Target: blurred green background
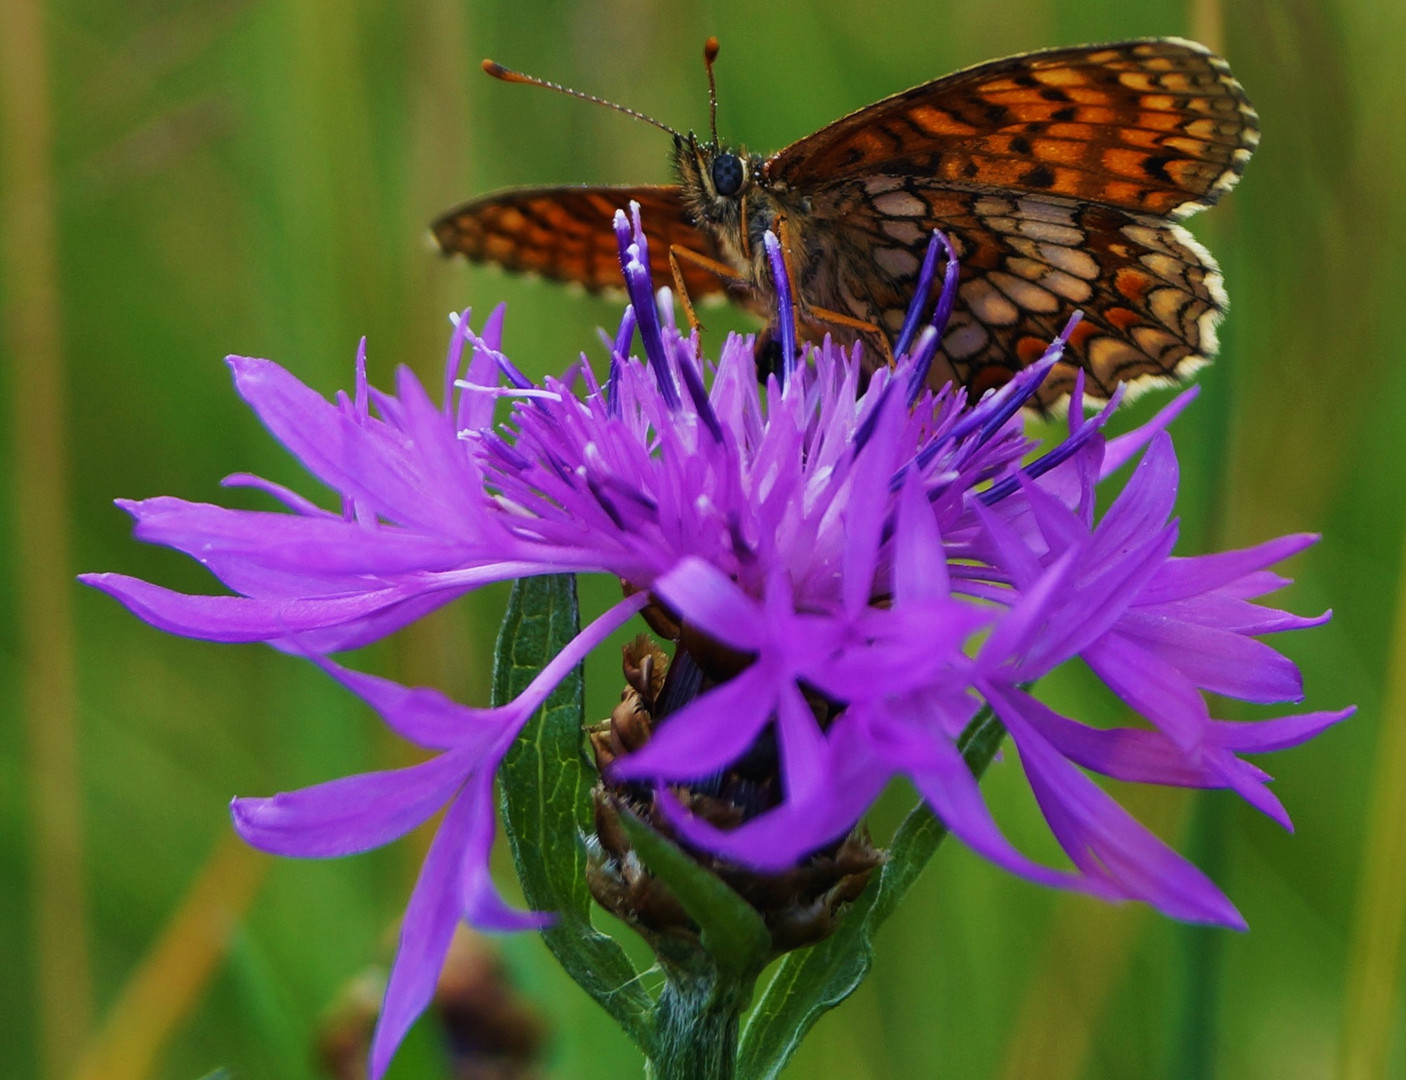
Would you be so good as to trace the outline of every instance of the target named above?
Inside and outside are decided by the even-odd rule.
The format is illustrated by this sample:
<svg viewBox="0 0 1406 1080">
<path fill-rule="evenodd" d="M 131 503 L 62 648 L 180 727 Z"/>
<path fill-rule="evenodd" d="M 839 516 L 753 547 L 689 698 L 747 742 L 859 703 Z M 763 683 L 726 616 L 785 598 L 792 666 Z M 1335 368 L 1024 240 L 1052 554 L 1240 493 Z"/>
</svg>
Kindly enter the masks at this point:
<svg viewBox="0 0 1406 1080">
<path fill-rule="evenodd" d="M 448 205 L 503 185 L 668 180 L 667 141 L 652 127 L 538 91 L 495 84 L 477 71 L 484 56 L 624 102 L 680 127 L 707 124 L 701 41 L 719 35 L 720 130 L 758 150 L 775 149 L 880 96 L 980 60 L 1040 47 L 1154 34 L 1195 35 L 1224 52 L 1260 110 L 1264 141 L 1236 193 L 1192 225 L 1223 263 L 1232 300 L 1222 357 L 1175 433 L 1183 464 L 1183 552 L 1320 530 L 1325 540 L 1297 561 L 1286 607 L 1337 613 L 1330 626 L 1284 643 L 1302 665 L 1313 709 L 1358 703 L 1359 716 L 1310 745 L 1266 761 L 1300 831 L 1290 837 L 1229 795 L 1123 791 L 1129 806 L 1214 874 L 1250 921 L 1248 935 L 1187 929 L 1148 912 L 1055 895 L 1001 874 L 955 846 L 944 849 L 880 939 L 877 970 L 852 1001 L 821 1023 L 789 1069 L 793 1078 L 1370 1078 L 1406 1074 L 1398 984 L 1406 814 L 1403 583 L 1406 237 L 1406 6 L 1392 0 L 1249 0 L 1231 5 L 1086 0 L 709 3 L 320 0 L 5 0 L 0 17 L 0 334 L 5 386 L 0 685 L 0 1077 L 187 1080 L 226 1064 L 238 1078 L 311 1078 L 318 1020 L 346 982 L 384 955 L 421 854 L 422 837 L 365 857 L 320 864 L 264 860 L 231 841 L 226 802 L 411 759 L 368 713 L 311 667 L 258 647 L 220 647 L 164 637 L 71 580 L 79 570 L 118 569 L 199 591 L 208 580 L 177 556 L 134 544 L 112 497 L 164 494 L 216 500 L 218 477 L 245 469 L 310 488 L 232 394 L 224 354 L 271 356 L 326 393 L 349 384 L 358 337 L 368 336 L 371 378 L 384 386 L 402 361 L 437 380 L 451 309 L 508 301 L 507 350 L 531 374 L 562 369 L 619 317 L 615 305 L 440 259 L 426 245 L 426 223 Z M 500 942 L 515 980 L 552 1024 L 549 1077 L 640 1076 L 638 1056 L 529 935 Z M 369 665 L 482 703 L 503 591 L 490 589 L 371 652 Z M 1017 843 L 1047 854 L 1039 819 L 1010 759 L 993 769 L 987 793 Z M 1048 696 L 1078 716 L 1117 718 L 1111 703 L 1070 674 Z M 588 673 L 594 714 L 605 716 L 619 689 L 618 667 L 605 655 Z M 408 1054 L 397 1075 L 430 1077 Z M 1127 427 L 1165 394 L 1117 421 Z"/>
</svg>

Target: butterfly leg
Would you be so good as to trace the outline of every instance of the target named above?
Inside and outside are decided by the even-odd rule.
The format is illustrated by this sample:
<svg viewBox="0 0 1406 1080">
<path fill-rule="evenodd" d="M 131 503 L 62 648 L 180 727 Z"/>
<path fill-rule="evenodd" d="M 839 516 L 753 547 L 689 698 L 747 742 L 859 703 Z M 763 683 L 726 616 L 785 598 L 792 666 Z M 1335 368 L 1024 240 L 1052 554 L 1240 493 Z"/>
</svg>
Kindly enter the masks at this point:
<svg viewBox="0 0 1406 1080">
<path fill-rule="evenodd" d="M 783 214 L 776 217 L 774 224 L 781 246 L 782 253 L 797 301 L 806 317 L 810 320 L 854 330 L 877 346 L 888 368 L 894 367 L 895 361 L 887 334 L 878 324 L 808 303 L 803 294 L 797 287 L 799 279 L 794 261 L 792 242 L 793 230 L 787 217 Z"/>
<path fill-rule="evenodd" d="M 892 369 L 896 363 L 888 337 L 884 330 L 877 324 L 828 309 L 812 306 L 806 306 L 806 314 L 815 321 L 855 330 L 878 349 L 886 366 Z"/>
<path fill-rule="evenodd" d="M 700 331 L 704 328 L 695 311 L 684 280 L 680 260 L 686 261 L 716 275 L 728 283 L 746 283 L 747 279 L 731 266 L 703 255 L 681 245 L 673 244 L 669 250 L 669 262 L 677 294 L 686 314 L 691 330 Z"/>
</svg>

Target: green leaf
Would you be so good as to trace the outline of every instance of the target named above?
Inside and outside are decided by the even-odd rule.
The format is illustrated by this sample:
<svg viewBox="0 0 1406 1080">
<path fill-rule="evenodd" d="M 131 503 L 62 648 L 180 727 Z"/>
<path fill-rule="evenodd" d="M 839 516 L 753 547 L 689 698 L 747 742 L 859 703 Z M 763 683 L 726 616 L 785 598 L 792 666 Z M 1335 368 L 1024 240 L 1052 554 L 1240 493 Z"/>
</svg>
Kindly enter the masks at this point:
<svg viewBox="0 0 1406 1080">
<path fill-rule="evenodd" d="M 570 976 L 619 1022 L 646 1055 L 653 1044 L 650 998 L 638 982 L 638 973 L 619 944 L 592 927 L 583 836 L 594 830 L 590 792 L 596 777 L 583 758 L 583 680 L 580 667 L 561 683 L 538 714 L 528 723 L 508 753 L 499 771 L 502 815 L 525 898 L 534 910 L 556 912 L 556 921 L 542 932 L 547 945 Z M 519 580 L 514 584 L 496 647 L 492 699 L 496 706 L 512 700 L 580 630 L 574 577 L 563 575 Z"/>
<path fill-rule="evenodd" d="M 782 961 L 745 1026 L 740 1046 L 737 1075 L 744 1080 L 775 1080 L 805 1035 L 823 1014 L 847 998 L 868 974 L 873 962 L 873 935 L 897 906 L 948 832 L 921 801 L 905 818 L 890 843 L 887 860 L 841 920 L 834 934 L 812 947 L 792 953 Z M 994 756 L 1005 731 L 987 709 L 970 724 L 959 743 L 968 766 L 978 778 Z"/>
<path fill-rule="evenodd" d="M 765 965 L 771 950 L 771 936 L 761 915 L 723 881 L 645 823 L 622 808 L 619 818 L 636 852 L 653 875 L 666 884 L 690 916 L 700 926 L 702 947 L 712 960 L 716 974 L 717 992 L 731 994 L 743 1001 L 750 999 L 751 985 Z"/>
</svg>

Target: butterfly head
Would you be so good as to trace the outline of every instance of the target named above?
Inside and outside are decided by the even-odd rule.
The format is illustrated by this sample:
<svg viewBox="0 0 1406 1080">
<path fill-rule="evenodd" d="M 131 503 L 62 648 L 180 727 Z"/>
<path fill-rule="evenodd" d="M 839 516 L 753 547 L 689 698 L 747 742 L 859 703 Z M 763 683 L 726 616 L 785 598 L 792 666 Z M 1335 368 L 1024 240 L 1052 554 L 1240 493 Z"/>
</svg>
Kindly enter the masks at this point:
<svg viewBox="0 0 1406 1080">
<path fill-rule="evenodd" d="M 742 207 L 755 182 L 761 162 L 757 156 L 716 143 L 702 143 L 692 133 L 675 138 L 675 163 L 685 203 L 695 223 L 704 228 L 737 225 L 742 218 Z"/>
</svg>

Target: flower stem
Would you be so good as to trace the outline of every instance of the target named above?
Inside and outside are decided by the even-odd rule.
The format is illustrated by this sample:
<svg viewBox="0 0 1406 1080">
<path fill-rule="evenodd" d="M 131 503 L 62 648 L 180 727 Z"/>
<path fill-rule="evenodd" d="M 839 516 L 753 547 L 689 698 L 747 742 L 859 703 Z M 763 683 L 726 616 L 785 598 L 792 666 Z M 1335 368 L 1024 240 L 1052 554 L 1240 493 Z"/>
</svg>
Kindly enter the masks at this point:
<svg viewBox="0 0 1406 1080">
<path fill-rule="evenodd" d="M 733 1080 L 735 1070 L 740 1018 L 751 995 L 725 991 L 713 977 L 700 974 L 680 978 L 671 976 L 662 993 L 655 1011 L 657 1041 L 655 1053 L 647 1065 L 646 1076 L 651 1080 Z"/>
</svg>

